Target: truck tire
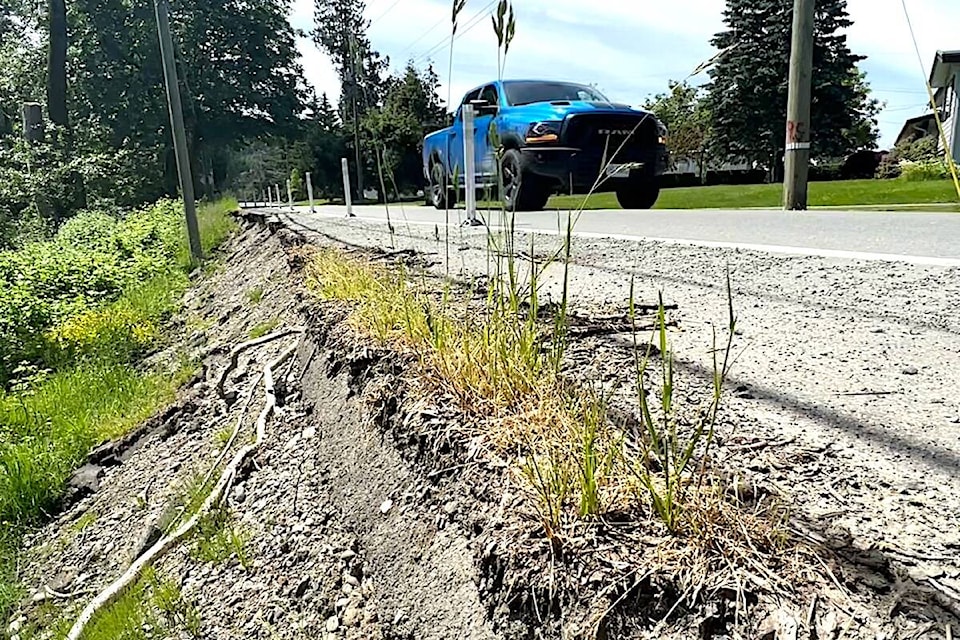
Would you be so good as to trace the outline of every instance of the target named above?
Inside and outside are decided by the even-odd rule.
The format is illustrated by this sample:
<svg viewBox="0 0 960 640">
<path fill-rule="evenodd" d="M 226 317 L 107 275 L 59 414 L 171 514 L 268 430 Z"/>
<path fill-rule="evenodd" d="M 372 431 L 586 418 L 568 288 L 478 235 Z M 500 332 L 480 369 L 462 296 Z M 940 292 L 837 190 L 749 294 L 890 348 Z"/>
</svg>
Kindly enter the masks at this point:
<svg viewBox="0 0 960 640">
<path fill-rule="evenodd" d="M 427 199 L 437 210 L 445 210 L 450 207 L 451 193 L 449 188 L 445 169 L 439 161 L 434 160 L 430 162 L 429 182 L 427 192 Z"/>
<path fill-rule="evenodd" d="M 502 181 L 503 187 L 502 200 L 507 211 L 538 211 L 544 208 L 550 196 L 550 192 L 544 182 L 523 169 L 520 152 L 512 148 L 504 153 L 501 164 Z"/>
<path fill-rule="evenodd" d="M 652 208 L 656 202 L 659 196 L 660 188 L 659 182 L 655 179 L 646 179 L 642 180 L 633 180 L 628 183 L 618 187 L 616 190 L 616 194 L 618 202 L 623 209 L 639 209 L 643 210 Z"/>
</svg>

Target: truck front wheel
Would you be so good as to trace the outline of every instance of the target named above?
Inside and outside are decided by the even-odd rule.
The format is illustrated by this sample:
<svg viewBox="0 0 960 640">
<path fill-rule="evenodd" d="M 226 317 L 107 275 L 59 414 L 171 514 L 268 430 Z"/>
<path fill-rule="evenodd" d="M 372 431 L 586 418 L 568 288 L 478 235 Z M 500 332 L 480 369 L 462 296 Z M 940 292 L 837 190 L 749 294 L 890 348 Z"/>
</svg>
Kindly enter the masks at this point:
<svg viewBox="0 0 960 640">
<path fill-rule="evenodd" d="M 544 208 L 550 196 L 550 191 L 543 181 L 523 169 L 520 153 L 513 148 L 504 153 L 501 166 L 503 190 L 502 197 L 505 208 L 509 211 L 538 211 Z"/>
<path fill-rule="evenodd" d="M 449 208 L 451 192 L 447 183 L 446 171 L 440 162 L 435 161 L 430 164 L 430 178 L 428 188 L 428 197 L 431 203 L 436 209 L 445 210 Z"/>
<path fill-rule="evenodd" d="M 649 209 L 653 207 L 659 197 L 660 187 L 659 182 L 655 179 L 645 179 L 641 180 L 632 180 L 622 185 L 617 187 L 616 192 L 617 199 L 620 205 L 624 209 Z"/>
</svg>

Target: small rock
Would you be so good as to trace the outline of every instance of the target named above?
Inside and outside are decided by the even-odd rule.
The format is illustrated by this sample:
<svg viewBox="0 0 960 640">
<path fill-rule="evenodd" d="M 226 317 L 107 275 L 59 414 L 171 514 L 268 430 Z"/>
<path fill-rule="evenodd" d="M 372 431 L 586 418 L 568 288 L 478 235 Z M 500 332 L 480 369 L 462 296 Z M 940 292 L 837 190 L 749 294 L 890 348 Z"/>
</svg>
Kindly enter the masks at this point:
<svg viewBox="0 0 960 640">
<path fill-rule="evenodd" d="M 339 553 L 338 556 L 339 559 L 345 561 L 349 560 L 355 557 L 356 553 L 349 549 Z"/>
<path fill-rule="evenodd" d="M 342 586 L 342 592 L 346 595 L 350 595 L 353 591 L 354 587 L 348 583 L 344 583 Z"/>
<path fill-rule="evenodd" d="M 384 514 L 388 513 L 392 509 L 393 505 L 393 501 L 391 499 L 387 499 L 381 504 L 380 509 L 381 513 Z"/>
<path fill-rule="evenodd" d="M 304 577 L 298 585 L 293 595 L 297 598 L 301 598 L 306 592 L 310 586 L 310 577 Z"/>
<path fill-rule="evenodd" d="M 603 584 L 605 578 L 603 572 L 599 570 L 595 570 L 588 578 L 588 583 L 596 585 Z"/>
<path fill-rule="evenodd" d="M 68 486 L 76 490 L 82 496 L 94 493 L 99 490 L 99 481 L 103 474 L 103 468 L 98 465 L 92 464 L 87 464 L 75 471 L 68 482 Z"/>
<path fill-rule="evenodd" d="M 350 606 L 345 611 L 343 615 L 343 624 L 347 627 L 352 627 L 357 625 L 360 619 L 360 611 L 358 608 Z"/>
<path fill-rule="evenodd" d="M 444 512 L 448 515 L 453 515 L 457 510 L 458 506 L 456 501 L 450 501 L 445 504 L 443 508 Z"/>
<path fill-rule="evenodd" d="M 351 600 L 348 598 L 344 597 L 337 600 L 336 605 L 337 609 L 342 609 L 346 607 L 350 604 Z"/>
<path fill-rule="evenodd" d="M 331 633 L 336 632 L 339 628 L 339 622 L 337 616 L 332 616 L 326 620 L 326 630 Z"/>
<path fill-rule="evenodd" d="M 244 485 L 237 485 L 233 491 L 233 498 L 235 502 L 240 503 L 244 502 L 246 496 L 245 491 Z"/>
<path fill-rule="evenodd" d="M 350 574 L 345 574 L 343 579 L 345 583 L 349 584 L 354 587 L 359 587 L 360 583 L 358 579 L 354 576 Z"/>
<path fill-rule="evenodd" d="M 313 439 L 316 435 L 316 427 L 311 426 L 304 429 L 302 436 L 305 439 Z"/>
<path fill-rule="evenodd" d="M 913 366 L 907 366 L 901 371 L 905 375 L 918 375 L 919 371 L 917 367 Z"/>
<path fill-rule="evenodd" d="M 18 633 L 21 629 L 23 625 L 25 619 L 21 617 L 21 618 L 15 620 L 10 623 L 8 628 L 9 634 L 13 635 Z"/>
</svg>

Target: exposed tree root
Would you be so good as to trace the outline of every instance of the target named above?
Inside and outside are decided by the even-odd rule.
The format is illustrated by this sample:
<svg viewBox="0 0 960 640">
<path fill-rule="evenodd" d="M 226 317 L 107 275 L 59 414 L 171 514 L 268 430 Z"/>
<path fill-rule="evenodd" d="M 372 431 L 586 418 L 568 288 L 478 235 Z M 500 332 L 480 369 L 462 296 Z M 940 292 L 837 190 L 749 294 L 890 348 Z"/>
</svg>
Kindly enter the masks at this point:
<svg viewBox="0 0 960 640">
<path fill-rule="evenodd" d="M 302 326 L 283 330 L 266 335 L 259 338 L 247 341 L 239 344 L 231 351 L 229 364 L 223 371 L 220 376 L 217 383 L 217 390 L 218 394 L 221 398 L 225 397 L 224 388 L 227 376 L 237 367 L 239 355 L 247 349 L 280 339 L 293 334 L 305 332 Z"/>
<path fill-rule="evenodd" d="M 192 532 L 203 516 L 222 500 L 226 490 L 240 466 L 252 452 L 258 448 L 264 439 L 267 421 L 275 409 L 276 401 L 273 370 L 294 355 L 299 344 L 294 344 L 286 349 L 273 361 L 264 366 L 263 375 L 266 403 L 257 420 L 255 441 L 240 449 L 221 475 L 219 480 L 196 513 L 173 533 L 162 538 L 132 564 L 127 571 L 104 590 L 85 607 L 67 635 L 65 640 L 79 640 L 86 627 L 98 611 L 112 603 L 141 576 L 142 572 L 170 550 L 179 541 Z M 262 344 L 268 340 L 261 339 L 238 345 L 231 360 L 234 366 L 241 347 L 248 348 L 257 344 Z M 273 339 L 299 331 L 289 330 L 269 337 Z M 225 379 L 226 372 L 221 379 Z"/>
</svg>

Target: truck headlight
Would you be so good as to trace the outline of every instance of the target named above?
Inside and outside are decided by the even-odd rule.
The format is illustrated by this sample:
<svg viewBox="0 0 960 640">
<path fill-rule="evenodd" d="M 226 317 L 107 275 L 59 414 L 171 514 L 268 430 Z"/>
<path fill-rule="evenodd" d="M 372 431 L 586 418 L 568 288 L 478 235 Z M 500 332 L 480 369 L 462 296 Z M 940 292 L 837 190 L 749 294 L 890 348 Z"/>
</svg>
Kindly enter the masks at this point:
<svg viewBox="0 0 960 640">
<path fill-rule="evenodd" d="M 558 121 L 542 121 L 531 124 L 526 134 L 525 139 L 526 143 L 531 144 L 536 144 L 554 142 L 558 141 L 562 122 Z"/>
</svg>

